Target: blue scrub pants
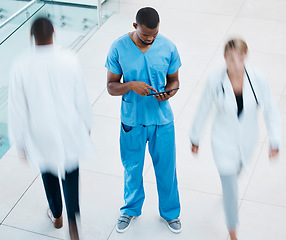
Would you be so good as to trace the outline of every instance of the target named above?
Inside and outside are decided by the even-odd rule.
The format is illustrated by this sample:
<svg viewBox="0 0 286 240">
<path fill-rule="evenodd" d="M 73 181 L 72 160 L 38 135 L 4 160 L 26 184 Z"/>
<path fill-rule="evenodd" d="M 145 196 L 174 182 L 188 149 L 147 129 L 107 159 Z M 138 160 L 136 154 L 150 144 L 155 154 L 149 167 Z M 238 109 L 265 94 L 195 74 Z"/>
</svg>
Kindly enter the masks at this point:
<svg viewBox="0 0 286 240">
<path fill-rule="evenodd" d="M 124 214 L 137 217 L 141 215 L 141 211 L 145 196 L 143 184 L 143 170 L 146 144 L 148 140 L 149 152 L 152 158 L 154 168 L 156 177 L 159 200 L 159 208 L 160 216 L 166 220 L 172 220 L 178 218 L 180 214 L 180 208 L 179 195 L 177 186 L 176 165 L 175 134 L 173 121 L 171 123 L 164 125 L 151 125 L 147 126 L 143 125 L 132 127 L 121 124 L 120 144 L 121 156 L 124 169 L 124 196 L 125 204 L 121 209 L 121 213 Z"/>
</svg>

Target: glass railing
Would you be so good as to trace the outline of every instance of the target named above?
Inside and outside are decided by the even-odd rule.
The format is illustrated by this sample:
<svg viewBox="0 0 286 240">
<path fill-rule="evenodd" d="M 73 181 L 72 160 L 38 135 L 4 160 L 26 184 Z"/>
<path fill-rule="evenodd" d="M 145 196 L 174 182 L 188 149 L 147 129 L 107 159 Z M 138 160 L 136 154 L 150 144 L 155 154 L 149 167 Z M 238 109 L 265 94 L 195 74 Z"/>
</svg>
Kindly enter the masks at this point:
<svg viewBox="0 0 286 240">
<path fill-rule="evenodd" d="M 29 1 L 1 0 L 0 7 L 5 15 L 0 22 L 0 112 L 0 159 L 7 152 L 10 147 L 7 135 L 7 113 L 8 95 L 9 77 L 11 65 L 16 56 L 20 53 L 31 47 L 30 32 L 31 24 L 35 18 L 42 16 L 48 17 L 53 23 L 55 30 L 55 43 L 69 48 L 78 49 L 91 35 L 95 33 L 98 28 L 115 12 L 119 11 L 119 0 L 101 0 L 101 4 L 98 6 L 99 0 L 73 0 L 69 1 L 65 0 L 61 1 Z"/>
<path fill-rule="evenodd" d="M 28 3 L 32 2 L 32 0 L 28 1 L 10 0 L 1 0 L 0 3 L 0 24 L 7 20 L 8 19 L 13 15 L 19 11 L 21 9 L 26 6 L 27 6 Z"/>
<path fill-rule="evenodd" d="M 45 5 L 44 3 L 37 1 L 33 0 L 35 1 L 31 1 L 28 5 L 26 1 L 26 5 L 21 7 L 21 8 L 16 8 L 16 4 L 12 4 L 13 8 L 12 9 L 18 10 L 13 14 L 11 14 L 12 10 L 4 10 L 10 13 L 7 16 L 6 14 L 5 21 L 1 22 L 0 25 L 0 45 L 6 41 L 11 35 L 19 29 L 35 14 Z M 5 9 L 9 9 L 7 4 Z M 5 0 L 3 1 L 7 2 L 9 1 Z M 12 3 L 16 1 L 11 1 Z M 18 5 L 18 7 L 22 6 Z M 22 3 L 24 2 L 19 2 Z"/>
</svg>

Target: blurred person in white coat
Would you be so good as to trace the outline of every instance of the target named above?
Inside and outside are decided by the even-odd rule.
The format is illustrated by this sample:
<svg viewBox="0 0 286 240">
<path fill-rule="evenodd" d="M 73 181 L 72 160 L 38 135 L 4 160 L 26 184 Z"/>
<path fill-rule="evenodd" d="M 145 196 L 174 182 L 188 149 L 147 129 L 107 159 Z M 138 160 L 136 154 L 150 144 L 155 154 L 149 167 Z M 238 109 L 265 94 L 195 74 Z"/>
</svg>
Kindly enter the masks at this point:
<svg viewBox="0 0 286 240">
<path fill-rule="evenodd" d="M 212 126 L 211 141 L 213 156 L 221 179 L 223 194 L 224 207 L 227 225 L 231 240 L 236 240 L 236 230 L 238 222 L 238 186 L 237 179 L 240 172 L 250 159 L 258 139 L 258 110 L 262 108 L 268 133 L 270 144 L 269 157 L 275 157 L 278 155 L 281 138 L 281 122 L 279 113 L 273 99 L 268 82 L 262 74 L 252 67 L 244 64 L 248 49 L 247 45 L 242 39 L 234 39 L 227 42 L 224 52 L 224 56 L 226 63 L 226 67 L 215 74 L 209 77 L 191 128 L 190 137 L 192 152 L 197 155 L 202 134 L 205 124 L 212 109 L 215 105 L 215 118 Z"/>
<path fill-rule="evenodd" d="M 21 55 L 15 62 L 12 68 L 9 93 L 9 136 L 11 145 L 15 146 L 20 155 L 24 156 L 31 164 L 40 170 L 49 206 L 48 215 L 56 228 L 62 228 L 62 200 L 59 179 L 59 174 L 62 181 L 63 189 L 69 224 L 69 231 L 71 239 L 79 239 L 77 221 L 80 212 L 79 205 L 79 158 L 93 153 L 93 145 L 90 137 L 90 133 L 93 119 L 91 107 L 82 77 L 80 65 L 75 54 L 67 50 L 54 46 L 53 41 L 54 29 L 52 24 L 46 17 L 35 20 L 31 28 L 31 36 L 35 42 L 35 48 Z"/>
</svg>

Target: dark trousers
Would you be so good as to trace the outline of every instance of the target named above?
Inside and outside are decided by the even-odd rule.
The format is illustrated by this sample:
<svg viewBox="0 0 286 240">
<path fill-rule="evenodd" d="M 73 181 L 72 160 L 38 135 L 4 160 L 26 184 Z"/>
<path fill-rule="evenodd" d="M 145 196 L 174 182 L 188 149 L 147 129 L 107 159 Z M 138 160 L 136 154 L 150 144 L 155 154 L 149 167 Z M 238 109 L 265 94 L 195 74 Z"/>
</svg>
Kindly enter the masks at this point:
<svg viewBox="0 0 286 240">
<path fill-rule="evenodd" d="M 79 216 L 79 167 L 77 169 L 69 173 L 65 172 L 65 179 L 62 179 L 62 183 L 64 196 L 65 200 L 68 219 L 70 221 L 76 221 L 76 216 Z M 46 194 L 47 199 L 52 213 L 55 218 L 59 218 L 62 214 L 62 205 L 63 207 L 62 200 L 59 180 L 58 176 L 56 176 L 50 173 L 46 172 L 41 174 Z"/>
</svg>

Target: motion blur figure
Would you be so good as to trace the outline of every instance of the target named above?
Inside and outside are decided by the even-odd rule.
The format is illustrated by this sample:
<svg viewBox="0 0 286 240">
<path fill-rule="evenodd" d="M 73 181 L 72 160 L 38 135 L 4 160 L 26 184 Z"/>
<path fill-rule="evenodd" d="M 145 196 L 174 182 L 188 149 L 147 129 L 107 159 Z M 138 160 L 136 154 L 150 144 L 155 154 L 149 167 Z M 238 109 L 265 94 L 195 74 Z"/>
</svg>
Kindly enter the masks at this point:
<svg viewBox="0 0 286 240">
<path fill-rule="evenodd" d="M 62 183 L 68 218 L 70 239 L 79 239 L 77 220 L 80 214 L 79 203 L 79 158 L 93 153 L 93 145 L 89 136 L 92 124 L 92 111 L 83 80 L 79 63 L 74 53 L 55 46 L 53 40 L 54 31 L 52 23 L 47 18 L 38 18 L 31 26 L 31 36 L 35 41 L 35 48 L 21 55 L 15 62 L 12 68 L 9 93 L 9 136 L 11 144 L 15 146 L 19 154 L 40 170 L 49 206 L 48 215 L 55 228 L 62 228 L 62 200 L 59 179 L 59 174 L 62 179 Z"/>
<path fill-rule="evenodd" d="M 211 141 L 213 156 L 220 175 L 222 185 L 224 206 L 226 221 L 231 240 L 236 240 L 236 230 L 238 222 L 238 187 L 237 178 L 243 167 L 245 167 L 256 145 L 258 136 L 258 123 L 257 114 L 260 107 L 263 111 L 264 117 L 269 137 L 270 145 L 269 157 L 277 157 L 281 138 L 281 125 L 280 116 L 272 97 L 269 85 L 264 76 L 254 68 L 244 64 L 248 49 L 247 45 L 242 39 L 232 39 L 225 45 L 224 56 L 227 66 L 215 74 L 210 76 L 200 102 L 191 130 L 190 138 L 192 145 L 192 153 L 197 154 L 202 133 L 204 126 L 213 106 L 216 106 L 215 117 L 212 128 Z"/>
</svg>

